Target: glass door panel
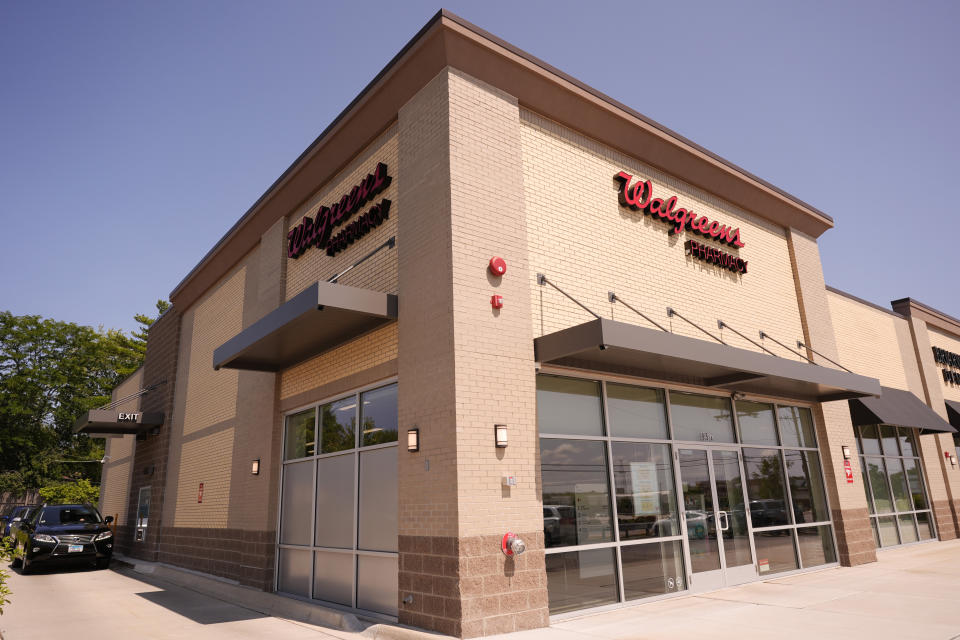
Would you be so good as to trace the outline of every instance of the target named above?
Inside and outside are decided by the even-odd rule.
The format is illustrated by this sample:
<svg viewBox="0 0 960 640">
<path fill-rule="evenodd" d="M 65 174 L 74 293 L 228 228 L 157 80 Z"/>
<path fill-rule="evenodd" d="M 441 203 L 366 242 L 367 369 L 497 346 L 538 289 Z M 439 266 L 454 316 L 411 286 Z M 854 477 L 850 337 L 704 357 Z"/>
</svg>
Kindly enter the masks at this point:
<svg viewBox="0 0 960 640">
<path fill-rule="evenodd" d="M 715 513 L 713 491 L 706 449 L 678 449 L 678 455 L 683 501 L 682 515 L 688 543 L 691 571 L 695 578 L 689 586 L 698 590 L 723 587 L 719 542 L 715 526 Z"/>
<path fill-rule="evenodd" d="M 735 450 L 713 450 L 712 455 L 714 481 L 717 497 L 717 509 L 718 513 L 717 528 L 721 534 L 725 565 L 727 585 L 742 583 L 757 578 L 751 550 L 750 534 L 746 513 L 742 478 L 739 455 Z"/>
</svg>

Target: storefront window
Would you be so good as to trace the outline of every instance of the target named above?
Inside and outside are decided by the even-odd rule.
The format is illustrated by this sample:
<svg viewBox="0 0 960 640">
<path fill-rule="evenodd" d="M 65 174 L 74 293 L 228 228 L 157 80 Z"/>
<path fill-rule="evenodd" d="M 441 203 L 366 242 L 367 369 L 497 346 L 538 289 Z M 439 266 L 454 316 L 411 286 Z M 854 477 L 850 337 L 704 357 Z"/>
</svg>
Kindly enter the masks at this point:
<svg viewBox="0 0 960 640">
<path fill-rule="evenodd" d="M 887 425 L 865 425 L 857 428 L 860 453 L 860 461 L 865 480 L 864 485 L 872 526 L 878 546 L 885 547 L 933 539 L 935 534 L 929 500 L 927 496 L 914 433 L 912 429 Z"/>
<path fill-rule="evenodd" d="M 537 411 L 538 427 L 541 434 L 546 433 L 568 435 L 603 435 L 603 420 L 599 382 L 552 376 L 537 376 Z"/>
<path fill-rule="evenodd" d="M 625 599 L 631 600 L 661 595 L 684 589 L 683 555 L 681 543 L 677 541 L 622 546 L 621 554 Z"/>
<path fill-rule="evenodd" d="M 679 531 L 673 470 L 668 445 L 626 442 L 614 442 L 612 446 L 614 478 L 616 493 L 619 533 L 621 540 L 635 538 L 656 537 L 677 535 Z"/>
<path fill-rule="evenodd" d="M 670 391 L 671 416 L 675 439 L 686 441 L 721 442 L 731 443 L 736 441 L 731 406 L 729 398 L 676 392 Z"/>
<path fill-rule="evenodd" d="M 611 548 L 566 552 L 546 555 L 546 570 L 550 613 L 554 614 L 618 602 L 618 590 L 615 566 L 615 550 Z"/>
<path fill-rule="evenodd" d="M 736 404 L 738 421 L 740 426 L 741 440 L 744 444 L 771 445 L 775 446 L 779 445 L 779 441 L 774 416 L 773 405 L 753 402 L 738 401 Z"/>
<path fill-rule="evenodd" d="M 786 447 L 816 448 L 816 442 L 814 425 L 811 410 L 804 407 L 796 407 L 780 406 L 778 416 L 782 438 L 782 444 Z"/>
<path fill-rule="evenodd" d="M 758 570 L 760 576 L 794 570 L 798 569 L 798 563 L 791 529 L 785 529 L 778 531 L 770 531 L 754 534 L 754 542 L 757 556 Z"/>
<path fill-rule="evenodd" d="M 798 524 L 826 521 L 830 520 L 818 453 L 812 451 L 790 450 L 785 450 L 784 454 L 793 507 L 794 521 Z"/>
<path fill-rule="evenodd" d="M 397 420 L 396 383 L 341 398 L 286 418 L 283 464 L 282 468 L 279 543 L 276 590 L 281 592 L 390 615 L 396 615 L 397 571 Z M 319 416 L 321 446 L 314 448 L 314 414 Z"/>
<path fill-rule="evenodd" d="M 609 423 L 612 436 L 654 439 L 669 439 L 665 413 L 664 392 L 660 389 L 654 389 L 617 384 L 607 384 L 607 406 L 609 413 Z"/>
<path fill-rule="evenodd" d="M 610 506 L 609 480 L 603 443 L 594 441 L 551 439 L 543 438 L 541 443 L 542 489 L 545 514 L 545 535 L 547 548 L 608 542 L 613 539 Z M 551 513 L 549 520 L 546 514 L 548 509 Z"/>
<path fill-rule="evenodd" d="M 816 527 L 801 527 L 797 529 L 798 544 L 802 561 L 804 567 L 810 567 L 837 562 L 830 526 L 818 526 Z"/>
<path fill-rule="evenodd" d="M 743 448 L 743 456 L 747 479 L 747 489 L 750 500 L 749 504 L 753 526 L 755 528 L 778 526 L 790 524 L 780 451 L 775 449 L 765 449 Z"/>
<path fill-rule="evenodd" d="M 312 408 L 303 412 L 287 416 L 285 426 L 284 460 L 296 459 L 314 455 L 315 445 L 315 439 L 314 435 L 316 410 Z"/>
</svg>

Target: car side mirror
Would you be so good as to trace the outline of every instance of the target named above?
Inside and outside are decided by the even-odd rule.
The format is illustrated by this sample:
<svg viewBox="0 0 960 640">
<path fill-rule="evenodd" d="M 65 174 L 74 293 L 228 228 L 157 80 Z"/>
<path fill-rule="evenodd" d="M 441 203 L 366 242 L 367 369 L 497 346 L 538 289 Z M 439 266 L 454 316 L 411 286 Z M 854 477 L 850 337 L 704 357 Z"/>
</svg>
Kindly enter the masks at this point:
<svg viewBox="0 0 960 640">
<path fill-rule="evenodd" d="M 104 522 L 107 524 L 109 524 L 113 522 L 114 520 L 113 516 L 112 516 L 109 515 L 104 518 Z"/>
</svg>

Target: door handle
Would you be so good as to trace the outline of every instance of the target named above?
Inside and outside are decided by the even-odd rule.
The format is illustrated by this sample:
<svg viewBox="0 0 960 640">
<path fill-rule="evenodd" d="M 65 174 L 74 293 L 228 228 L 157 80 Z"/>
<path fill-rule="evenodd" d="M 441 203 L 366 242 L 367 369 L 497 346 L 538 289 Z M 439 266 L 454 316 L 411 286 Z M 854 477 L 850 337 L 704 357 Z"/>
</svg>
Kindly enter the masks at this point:
<svg viewBox="0 0 960 640">
<path fill-rule="evenodd" d="M 729 528 L 729 522 L 728 515 L 726 511 L 718 511 L 718 521 L 719 527 L 721 531 L 727 531 Z"/>
</svg>

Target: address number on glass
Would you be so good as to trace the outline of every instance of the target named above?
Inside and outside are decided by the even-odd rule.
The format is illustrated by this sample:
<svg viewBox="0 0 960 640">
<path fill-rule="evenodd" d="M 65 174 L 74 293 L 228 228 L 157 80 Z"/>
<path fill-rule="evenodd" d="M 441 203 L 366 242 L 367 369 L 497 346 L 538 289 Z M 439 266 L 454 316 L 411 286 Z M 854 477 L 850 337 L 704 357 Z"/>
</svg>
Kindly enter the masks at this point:
<svg viewBox="0 0 960 640">
<path fill-rule="evenodd" d="M 714 437 L 712 433 L 708 432 L 701 432 L 700 431 L 699 436 L 700 441 L 713 441 Z"/>
</svg>

